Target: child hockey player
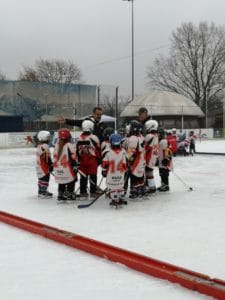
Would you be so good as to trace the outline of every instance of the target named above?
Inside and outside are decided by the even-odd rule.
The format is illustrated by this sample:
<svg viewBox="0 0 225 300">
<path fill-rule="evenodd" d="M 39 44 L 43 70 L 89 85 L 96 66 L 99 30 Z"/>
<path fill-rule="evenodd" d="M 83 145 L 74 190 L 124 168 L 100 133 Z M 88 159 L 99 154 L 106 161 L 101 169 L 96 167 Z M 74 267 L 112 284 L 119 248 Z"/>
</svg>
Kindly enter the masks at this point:
<svg viewBox="0 0 225 300">
<path fill-rule="evenodd" d="M 135 121 L 137 120 L 132 120 L 130 123 L 130 131 L 125 144 L 127 149 L 129 165 L 130 187 L 130 198 L 135 198 L 139 196 L 141 196 L 146 193 L 144 186 L 145 159 L 145 142 L 144 138 L 140 132 L 140 131 L 142 127 L 140 123 L 141 122 Z"/>
<path fill-rule="evenodd" d="M 170 148 L 168 146 L 168 142 L 165 137 L 165 132 L 162 128 L 158 130 L 159 142 L 159 174 L 161 178 L 161 185 L 158 189 L 158 191 L 163 192 L 169 191 L 169 172 L 172 168 L 172 152 Z"/>
<path fill-rule="evenodd" d="M 109 138 L 112 133 L 114 133 L 114 129 L 110 127 L 109 127 L 105 128 L 105 129 L 103 133 L 103 142 L 101 144 L 101 153 L 102 153 L 106 150 L 110 149 L 110 145 Z"/>
<path fill-rule="evenodd" d="M 111 147 L 104 152 L 102 160 L 102 173 L 103 177 L 106 177 L 106 184 L 110 198 L 112 199 L 110 203 L 111 206 L 116 206 L 120 205 L 127 204 L 127 202 L 124 198 L 124 184 L 126 179 L 126 175 L 128 167 L 128 160 L 126 151 L 121 147 L 121 136 L 116 133 L 110 135 L 109 139 Z"/>
<path fill-rule="evenodd" d="M 155 120 L 150 120 L 145 123 L 144 127 L 146 134 L 145 138 L 146 156 L 145 180 L 146 181 L 147 191 L 149 193 L 155 193 L 156 191 L 156 186 L 153 172 L 157 162 L 159 154 L 159 144 L 157 131 L 158 127 L 158 122 Z"/>
<path fill-rule="evenodd" d="M 176 156 L 177 152 L 177 142 L 176 138 L 171 132 L 167 132 L 167 135 L 166 140 L 167 138 L 169 148 L 172 150 L 173 156 Z"/>
<path fill-rule="evenodd" d="M 88 175 L 90 178 L 90 191 L 91 197 L 95 197 L 97 194 L 97 170 L 99 162 L 101 158 L 100 142 L 97 136 L 92 134 L 94 123 L 89 120 L 84 120 L 82 124 L 82 133 L 77 141 L 76 150 L 78 161 L 80 165 L 80 197 L 88 197 L 87 190 L 87 185 Z"/>
<path fill-rule="evenodd" d="M 196 153 L 195 145 L 195 141 L 197 137 L 196 136 L 194 133 L 194 131 L 190 131 L 188 139 L 189 141 L 189 154 L 193 156 L 194 153 Z"/>
<path fill-rule="evenodd" d="M 182 132 L 182 130 L 180 130 L 180 133 L 176 136 L 178 136 L 177 145 L 177 153 L 184 154 L 182 155 L 187 156 L 188 154 L 189 142 L 187 138 L 186 137 L 186 132 Z"/>
<path fill-rule="evenodd" d="M 66 128 L 61 128 L 58 132 L 58 140 L 55 146 L 53 157 L 54 157 L 54 162 L 53 166 L 54 168 L 55 180 L 58 184 L 58 194 L 57 201 L 75 200 L 76 196 L 74 192 L 75 184 L 77 178 L 76 169 L 77 164 L 76 159 L 75 151 L 72 144 L 70 143 L 71 137 L 70 131 Z"/>
<path fill-rule="evenodd" d="M 49 147 L 50 133 L 49 131 L 40 131 L 37 135 L 37 140 L 36 161 L 36 169 L 38 180 L 38 197 L 47 198 L 51 197 L 54 195 L 48 191 L 49 182 L 50 178 L 50 174 L 53 168 L 52 166 L 52 162 L 51 155 Z"/>
</svg>

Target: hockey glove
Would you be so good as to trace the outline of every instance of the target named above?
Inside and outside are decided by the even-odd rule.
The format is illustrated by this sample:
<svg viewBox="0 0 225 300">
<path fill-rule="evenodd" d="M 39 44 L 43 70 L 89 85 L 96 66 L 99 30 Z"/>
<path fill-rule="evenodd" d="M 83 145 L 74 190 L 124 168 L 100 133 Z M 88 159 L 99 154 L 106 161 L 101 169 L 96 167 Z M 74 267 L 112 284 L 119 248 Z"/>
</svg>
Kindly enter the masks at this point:
<svg viewBox="0 0 225 300">
<path fill-rule="evenodd" d="M 77 173 L 79 169 L 80 165 L 77 161 L 73 167 L 74 172 L 76 172 Z"/>
<path fill-rule="evenodd" d="M 102 176 L 105 177 L 106 177 L 107 174 L 107 170 L 102 170 Z"/>
<path fill-rule="evenodd" d="M 102 161 L 99 157 L 97 160 L 97 164 L 98 166 L 101 165 Z"/>
</svg>

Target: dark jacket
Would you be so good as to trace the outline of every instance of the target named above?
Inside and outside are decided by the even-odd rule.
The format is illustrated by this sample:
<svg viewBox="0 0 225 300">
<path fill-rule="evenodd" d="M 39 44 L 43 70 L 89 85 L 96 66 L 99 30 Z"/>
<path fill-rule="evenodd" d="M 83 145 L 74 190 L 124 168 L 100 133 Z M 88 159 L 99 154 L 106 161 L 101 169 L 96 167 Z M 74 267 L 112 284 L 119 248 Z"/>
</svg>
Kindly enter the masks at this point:
<svg viewBox="0 0 225 300">
<path fill-rule="evenodd" d="M 147 121 L 151 120 L 151 116 L 148 116 L 142 123 L 141 121 L 142 126 L 144 126 Z"/>
<path fill-rule="evenodd" d="M 81 127 L 84 120 L 89 120 L 93 122 L 94 124 L 94 128 L 92 133 L 98 137 L 100 141 L 100 144 L 103 140 L 103 132 L 106 127 L 106 124 L 100 121 L 101 122 L 96 122 L 92 115 L 89 116 L 83 120 L 77 120 L 69 119 L 65 119 L 66 124 L 68 125 Z"/>
<path fill-rule="evenodd" d="M 141 126 L 142 126 L 141 131 L 143 135 L 146 135 L 145 128 L 145 123 L 150 120 L 151 120 L 151 117 L 149 116 L 142 122 L 140 122 Z"/>
</svg>

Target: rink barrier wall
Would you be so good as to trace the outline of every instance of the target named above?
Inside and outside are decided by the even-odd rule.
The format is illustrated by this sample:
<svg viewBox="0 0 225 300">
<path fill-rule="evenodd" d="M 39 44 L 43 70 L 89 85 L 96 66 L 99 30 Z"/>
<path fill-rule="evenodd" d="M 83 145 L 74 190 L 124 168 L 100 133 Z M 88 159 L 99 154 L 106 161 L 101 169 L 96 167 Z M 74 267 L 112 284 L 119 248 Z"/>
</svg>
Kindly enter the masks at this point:
<svg viewBox="0 0 225 300">
<path fill-rule="evenodd" d="M 17 148 L 24 147 L 31 147 L 34 145 L 28 140 L 31 138 L 37 133 L 35 132 L 9 132 L 7 133 L 0 133 L 0 148 L 14 148 L 19 147 Z M 210 139 L 214 138 L 213 129 L 211 128 L 207 128 L 209 129 L 201 129 L 201 133 L 199 135 L 199 129 L 194 129 L 191 131 L 194 131 L 197 137 L 197 139 L 202 139 L 202 140 L 206 139 Z M 79 131 L 76 131 L 76 135 L 75 133 L 71 131 L 73 137 L 78 135 Z M 186 134 L 188 137 L 188 134 L 191 130 L 192 129 L 185 129 Z"/>
<path fill-rule="evenodd" d="M 34 145 L 30 142 L 29 141 L 29 137 L 31 137 L 32 138 L 35 133 L 33 132 L 12 132 L 8 133 L 0 133 L 0 148 L 14 148 L 19 147 L 17 148 L 24 147 L 33 147 Z"/>
<path fill-rule="evenodd" d="M 224 156 L 225 154 L 225 153 L 221 153 L 211 152 L 197 152 L 194 154 L 207 155 L 213 155 Z"/>
<path fill-rule="evenodd" d="M 0 221 L 16 227 L 42 236 L 49 239 L 89 253 L 94 255 L 114 262 L 123 264 L 132 269 L 146 274 L 175 283 L 177 283 L 184 287 L 198 292 L 205 295 L 211 296 L 217 299 L 224 300 L 225 298 L 225 281 L 213 277 L 213 279 L 206 275 L 186 269 L 161 261 L 133 252 L 107 244 L 70 232 L 56 228 L 40 223 L 1 211 L 0 212 Z"/>
<path fill-rule="evenodd" d="M 35 132 L 11 132 L 9 133 L 0 133 L 0 149 L 3 148 L 24 148 L 28 147 L 28 148 L 36 146 L 31 142 L 33 138 L 33 136 L 37 133 Z M 79 130 L 74 132 L 75 131 L 71 130 L 72 138 L 72 142 L 76 141 L 77 136 L 79 136 L 80 132 Z M 54 137 L 53 135 L 52 143 L 55 143 L 57 138 L 57 132 L 54 132 Z"/>
</svg>

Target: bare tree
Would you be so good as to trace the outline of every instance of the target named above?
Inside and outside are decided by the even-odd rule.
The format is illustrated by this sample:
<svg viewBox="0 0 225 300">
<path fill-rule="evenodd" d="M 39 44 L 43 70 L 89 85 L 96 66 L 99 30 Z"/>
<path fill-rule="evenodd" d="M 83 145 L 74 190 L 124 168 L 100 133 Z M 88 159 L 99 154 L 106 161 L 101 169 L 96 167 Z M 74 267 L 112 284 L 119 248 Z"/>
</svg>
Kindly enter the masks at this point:
<svg viewBox="0 0 225 300">
<path fill-rule="evenodd" d="M 64 83 L 68 84 L 81 82 L 81 77 L 82 77 L 80 69 L 77 65 L 70 61 L 66 62 L 67 61 L 56 59 L 47 60 L 41 58 L 35 62 L 35 67 L 30 67 L 24 66 L 22 71 L 19 76 L 19 80 L 32 81 L 46 82 L 51 83 L 58 83 L 62 84 Z"/>
<path fill-rule="evenodd" d="M 115 114 L 115 97 L 110 97 L 109 95 L 105 94 L 103 96 L 102 94 L 101 101 L 101 106 L 102 106 L 104 110 L 104 114 L 109 115 L 110 115 L 114 116 Z"/>
<path fill-rule="evenodd" d="M 20 80 L 27 81 L 40 81 L 37 73 L 32 67 L 28 67 L 24 66 L 23 69 L 24 69 L 22 73 L 21 71 L 18 79 Z"/>
<path fill-rule="evenodd" d="M 108 96 L 110 95 L 103 95 L 101 101 L 101 105 L 104 109 L 104 112 L 105 114 L 115 116 L 116 104 L 116 100 L 115 96 L 113 97 Z M 118 99 L 118 114 L 120 114 L 123 110 L 131 101 L 131 97 L 129 96 L 119 96 Z"/>
<path fill-rule="evenodd" d="M 191 23 L 185 23 L 172 34 L 170 53 L 169 57 L 158 56 L 155 60 L 152 67 L 148 67 L 147 75 L 149 78 L 149 85 L 154 88 L 164 90 L 171 91 L 182 94 L 190 98 L 205 111 L 207 104 L 207 109 L 211 109 L 219 104 L 224 94 L 225 82 L 225 27 L 216 27 L 213 23 L 209 25 L 205 22 L 201 22 L 197 28 Z"/>
</svg>

